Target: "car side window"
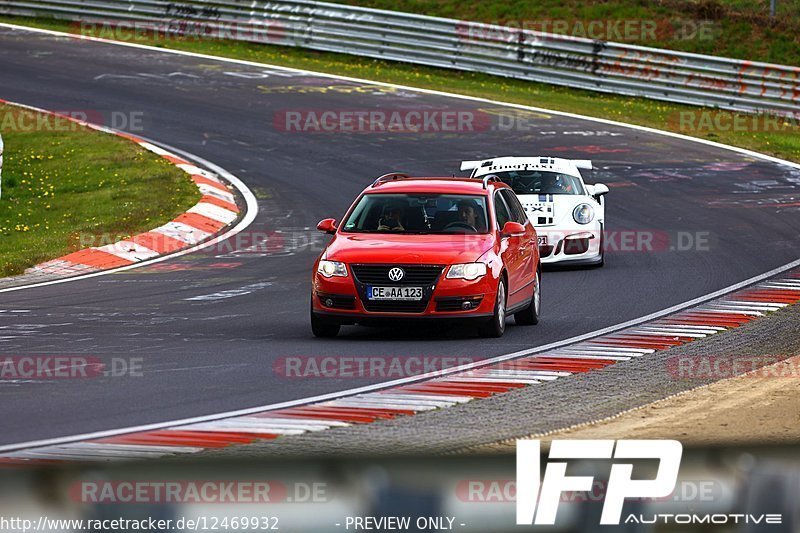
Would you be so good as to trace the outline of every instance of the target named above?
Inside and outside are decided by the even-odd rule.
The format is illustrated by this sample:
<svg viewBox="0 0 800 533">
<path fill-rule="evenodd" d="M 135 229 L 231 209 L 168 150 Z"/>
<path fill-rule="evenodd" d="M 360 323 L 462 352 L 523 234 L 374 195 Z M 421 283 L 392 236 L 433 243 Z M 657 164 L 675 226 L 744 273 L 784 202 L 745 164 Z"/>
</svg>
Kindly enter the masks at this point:
<svg viewBox="0 0 800 533">
<path fill-rule="evenodd" d="M 512 220 L 524 225 L 525 225 L 528 219 L 527 215 L 518 198 L 510 189 L 503 189 L 501 192 L 511 212 Z"/>
<path fill-rule="evenodd" d="M 502 229 L 506 223 L 512 219 L 508 209 L 505 202 L 502 197 L 500 193 L 502 191 L 497 191 L 494 196 L 495 210 L 497 221 L 498 229 Z"/>
</svg>

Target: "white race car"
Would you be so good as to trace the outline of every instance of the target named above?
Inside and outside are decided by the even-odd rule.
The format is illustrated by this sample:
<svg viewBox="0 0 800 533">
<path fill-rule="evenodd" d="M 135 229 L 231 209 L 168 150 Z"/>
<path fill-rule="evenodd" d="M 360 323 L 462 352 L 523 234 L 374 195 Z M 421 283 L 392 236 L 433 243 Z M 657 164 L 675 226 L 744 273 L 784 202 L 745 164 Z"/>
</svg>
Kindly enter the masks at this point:
<svg viewBox="0 0 800 533">
<path fill-rule="evenodd" d="M 513 188 L 538 234 L 540 254 L 543 263 L 602 266 L 604 262 L 603 231 L 604 227 L 604 195 L 610 191 L 605 184 L 586 185 L 578 169 L 592 169 L 592 161 L 543 157 L 500 157 L 479 161 L 462 161 L 461 171 L 472 170 L 470 177 L 483 178 L 489 175 L 495 175 Z"/>
</svg>

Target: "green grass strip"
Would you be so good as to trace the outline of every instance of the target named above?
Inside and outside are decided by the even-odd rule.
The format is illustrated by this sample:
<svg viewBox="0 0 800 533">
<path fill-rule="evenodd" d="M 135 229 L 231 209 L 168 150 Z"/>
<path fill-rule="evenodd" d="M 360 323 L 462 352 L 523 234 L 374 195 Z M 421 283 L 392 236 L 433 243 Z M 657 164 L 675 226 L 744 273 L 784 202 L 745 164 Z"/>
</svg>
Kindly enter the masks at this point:
<svg viewBox="0 0 800 533">
<path fill-rule="evenodd" d="M 108 244 L 166 223 L 195 204 L 201 198 L 197 188 L 184 172 L 160 157 L 123 138 L 86 128 L 71 122 L 0 103 L 0 129 L 5 145 L 0 206 L 0 275 L 5 276 L 22 273 L 25 268 L 85 247 Z"/>
</svg>

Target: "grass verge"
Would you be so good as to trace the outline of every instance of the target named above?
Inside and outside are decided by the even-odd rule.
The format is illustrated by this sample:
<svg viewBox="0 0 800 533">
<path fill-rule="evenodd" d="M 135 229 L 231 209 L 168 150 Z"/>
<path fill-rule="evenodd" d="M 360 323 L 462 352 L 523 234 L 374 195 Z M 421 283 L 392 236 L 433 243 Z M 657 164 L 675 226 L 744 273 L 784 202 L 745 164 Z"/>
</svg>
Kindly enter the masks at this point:
<svg viewBox="0 0 800 533">
<path fill-rule="evenodd" d="M 16 275 L 35 264 L 61 256 L 84 247 L 107 244 L 156 227 L 170 220 L 196 203 L 201 195 L 184 173 L 165 160 L 120 137 L 92 130 L 67 121 L 0 103 L 0 129 L 5 145 L 0 206 L 0 276 Z"/>
</svg>

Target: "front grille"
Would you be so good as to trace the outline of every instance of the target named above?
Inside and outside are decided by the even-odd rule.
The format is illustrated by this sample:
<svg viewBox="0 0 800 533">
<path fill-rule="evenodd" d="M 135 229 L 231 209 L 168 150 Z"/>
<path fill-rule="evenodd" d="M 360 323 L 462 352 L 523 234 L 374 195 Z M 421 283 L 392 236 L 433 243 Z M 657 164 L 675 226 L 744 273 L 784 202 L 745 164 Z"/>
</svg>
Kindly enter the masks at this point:
<svg viewBox="0 0 800 533">
<path fill-rule="evenodd" d="M 550 256 L 553 252 L 554 246 L 550 245 L 540 245 L 539 248 L 540 255 L 542 258 Z"/>
<path fill-rule="evenodd" d="M 362 303 L 367 311 L 374 312 L 424 313 L 433 291 L 433 287 L 437 282 L 445 267 L 437 265 L 428 265 L 362 264 L 351 266 Z M 366 298 L 367 286 L 410 286 L 423 287 L 423 298 L 418 301 L 371 301 Z M 397 266 L 403 269 L 404 275 L 400 281 L 394 281 L 389 278 L 389 271 Z"/>
<path fill-rule="evenodd" d="M 424 266 L 416 265 L 352 265 L 352 270 L 355 277 L 358 282 L 368 285 L 411 286 L 429 286 L 436 283 L 443 270 L 443 266 L 428 265 Z M 399 267 L 403 269 L 405 273 L 404 277 L 398 281 L 392 281 L 389 277 L 389 271 L 395 267 Z"/>
<path fill-rule="evenodd" d="M 370 312 L 392 312 L 415 313 L 420 313 L 424 312 L 427 306 L 428 300 L 426 299 L 419 301 L 373 301 L 363 300 L 363 304 L 366 310 Z"/>
<path fill-rule="evenodd" d="M 589 239 L 566 239 L 564 246 L 564 253 L 568 255 L 577 255 L 585 253 L 589 248 Z"/>
</svg>

